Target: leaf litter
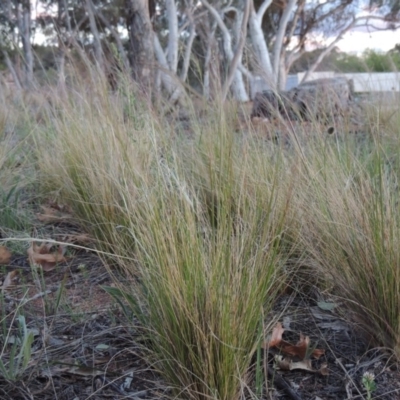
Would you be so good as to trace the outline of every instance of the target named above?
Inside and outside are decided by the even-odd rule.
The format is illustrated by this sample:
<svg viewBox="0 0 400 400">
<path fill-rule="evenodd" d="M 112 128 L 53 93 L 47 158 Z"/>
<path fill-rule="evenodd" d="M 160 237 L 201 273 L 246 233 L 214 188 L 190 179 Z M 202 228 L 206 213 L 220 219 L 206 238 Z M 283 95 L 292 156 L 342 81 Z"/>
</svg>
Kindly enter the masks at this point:
<svg viewBox="0 0 400 400">
<path fill-rule="evenodd" d="M 22 275 L 25 279 L 30 270 L 28 262 L 41 266 L 44 272 L 54 271 L 52 274 L 45 274 L 46 288 L 57 288 L 67 270 L 69 282 L 65 286 L 66 296 L 74 301 L 73 313 L 40 316 L 41 307 L 36 308 L 28 329 L 36 333 L 32 351 L 32 360 L 27 371 L 24 384 L 35 396 L 35 400 L 54 400 L 54 387 L 57 387 L 57 399 L 64 400 L 73 398 L 120 399 L 140 395 L 140 399 L 167 398 L 168 389 L 156 374 L 141 357 L 141 346 L 135 342 L 136 335 L 134 326 L 128 325 L 119 312 L 106 310 L 111 306 L 110 300 L 96 294 L 102 289 L 97 287 L 105 275 L 109 279 L 100 260 L 86 252 L 81 252 L 68 261 L 68 267 L 55 271 L 57 264 L 67 261 L 66 246 L 55 246 L 51 243 L 36 244 L 32 242 L 24 265 L 11 265 L 16 269 L 7 273 L 3 279 L 4 291 L 12 291 Z M 376 394 L 386 400 L 397 398 L 400 379 L 400 374 L 389 369 L 386 359 L 377 359 L 374 363 L 361 336 L 335 314 L 336 306 L 332 301 L 310 301 L 305 304 L 297 304 L 294 309 L 285 305 L 285 313 L 281 313 L 285 328 L 280 323 L 275 326 L 271 337 L 261 345 L 269 357 L 267 361 L 268 370 L 274 366 L 276 373 L 271 383 L 280 390 L 272 398 L 282 400 L 297 398 L 307 399 L 342 400 L 351 392 L 356 396 L 362 389 L 357 383 L 365 368 L 374 368 L 378 388 Z M 91 241 L 87 234 L 71 233 L 69 219 L 64 227 L 57 225 L 62 232 L 51 232 L 51 237 L 56 237 L 67 243 Z M 284 379 L 300 396 L 292 397 L 277 385 L 278 378 Z M 4 400 L 21 398 L 15 385 L 11 385 Z M 83 303 L 86 297 L 96 302 L 95 311 L 90 311 Z M 330 345 L 324 349 L 314 347 L 313 343 L 321 343 L 321 339 Z M 304 315 L 298 312 L 304 305 L 307 311 Z M 351 387 L 344 383 L 350 380 L 356 383 Z M 52 289 L 48 296 L 53 296 L 56 290 Z M 6 384 L 0 377 L 0 387 Z M 44 333 L 43 324 L 49 328 Z M 5 261 L 14 263 L 14 258 Z"/>
<path fill-rule="evenodd" d="M 11 257 L 12 255 L 10 251 L 4 246 L 0 246 L 0 265 L 6 265 L 10 263 Z"/>
<path fill-rule="evenodd" d="M 27 251 L 28 258 L 31 265 L 39 265 L 46 273 L 55 269 L 56 265 L 68 261 L 64 256 L 66 250 L 66 246 L 60 245 L 56 251 L 50 252 L 51 248 L 53 247 L 53 243 L 43 243 L 39 246 L 33 242 Z"/>
<path fill-rule="evenodd" d="M 276 347 L 282 352 L 290 356 L 297 357 L 303 360 L 311 356 L 318 359 L 326 352 L 322 349 L 314 349 L 310 348 L 310 338 L 300 333 L 300 338 L 298 342 L 294 345 L 282 339 L 282 336 L 284 332 L 284 328 L 279 321 L 274 328 L 271 337 L 269 341 L 264 343 L 263 346 L 264 349 L 268 349 Z"/>
</svg>

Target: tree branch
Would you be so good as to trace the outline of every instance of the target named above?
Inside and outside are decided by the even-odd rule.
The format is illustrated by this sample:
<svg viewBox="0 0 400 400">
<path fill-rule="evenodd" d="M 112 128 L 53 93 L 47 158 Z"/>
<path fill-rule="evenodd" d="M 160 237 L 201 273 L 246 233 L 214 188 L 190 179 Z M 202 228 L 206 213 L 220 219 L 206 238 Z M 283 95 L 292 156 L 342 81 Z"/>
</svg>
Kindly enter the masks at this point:
<svg viewBox="0 0 400 400">
<path fill-rule="evenodd" d="M 95 52 L 95 56 L 98 63 L 101 69 L 103 70 L 104 65 L 103 54 L 99 32 L 95 21 L 94 12 L 94 8 L 93 4 L 91 0 L 86 0 L 86 11 L 88 15 L 89 19 L 90 26 L 91 32 L 93 36 L 93 43 Z"/>
<path fill-rule="evenodd" d="M 232 61 L 234 55 L 232 51 L 231 44 L 231 36 L 227 27 L 223 21 L 220 15 L 214 7 L 210 5 L 208 1 L 206 0 L 201 0 L 201 1 L 208 10 L 213 16 L 217 23 L 217 24 L 221 31 L 223 35 L 224 41 L 223 39 L 225 53 L 228 58 L 229 61 Z"/>
<path fill-rule="evenodd" d="M 190 22 L 190 32 L 188 40 L 185 51 L 182 70 L 181 73 L 180 78 L 184 83 L 186 80 L 190 64 L 190 61 L 194 39 L 196 35 L 196 32 L 193 17 L 192 12 L 190 9 L 188 12 L 187 10 L 187 15 Z"/>
<path fill-rule="evenodd" d="M 227 78 L 223 85 L 222 92 L 222 101 L 225 101 L 230 87 L 231 85 L 239 63 L 241 59 L 246 38 L 247 34 L 247 26 L 249 18 L 250 12 L 250 8 L 252 0 L 247 0 L 245 6 L 242 19 L 241 27 L 241 31 L 239 37 L 239 39 L 234 57 L 231 63 L 229 73 Z"/>
<path fill-rule="evenodd" d="M 180 98 L 181 90 L 179 80 L 176 76 L 174 77 L 172 76 L 173 72 L 170 70 L 166 56 L 163 50 L 157 35 L 154 32 L 153 36 L 154 46 L 154 52 L 159 64 L 161 68 L 159 68 L 160 73 L 162 82 L 169 95 L 173 96 L 177 100 Z"/>
<path fill-rule="evenodd" d="M 272 3 L 272 0 L 264 0 L 256 14 L 257 18 L 257 22 L 261 28 L 262 22 L 262 20 L 265 13 Z M 254 5 L 253 6 L 254 8 Z"/>
<path fill-rule="evenodd" d="M 273 50 L 273 71 L 275 76 L 279 78 L 279 68 L 282 49 L 284 39 L 287 26 L 292 12 L 297 0 L 289 0 L 286 7 L 284 11 L 280 22 L 278 31 L 276 37 Z"/>
</svg>

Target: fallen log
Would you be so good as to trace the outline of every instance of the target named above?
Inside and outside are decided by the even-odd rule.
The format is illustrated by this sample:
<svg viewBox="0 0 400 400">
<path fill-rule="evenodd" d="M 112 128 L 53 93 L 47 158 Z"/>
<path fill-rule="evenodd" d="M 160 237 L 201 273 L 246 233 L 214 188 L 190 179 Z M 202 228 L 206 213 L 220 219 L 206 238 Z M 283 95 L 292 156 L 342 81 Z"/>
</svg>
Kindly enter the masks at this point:
<svg viewBox="0 0 400 400">
<path fill-rule="evenodd" d="M 257 93 L 253 102 L 253 106 L 251 114 L 252 118 L 256 117 L 270 119 L 282 117 L 287 120 L 312 121 L 317 121 L 330 124 L 338 117 L 343 116 L 349 107 L 352 96 L 351 82 L 345 78 L 338 77 L 332 78 L 320 79 L 304 83 L 286 92 L 278 92 L 270 90 Z"/>
</svg>

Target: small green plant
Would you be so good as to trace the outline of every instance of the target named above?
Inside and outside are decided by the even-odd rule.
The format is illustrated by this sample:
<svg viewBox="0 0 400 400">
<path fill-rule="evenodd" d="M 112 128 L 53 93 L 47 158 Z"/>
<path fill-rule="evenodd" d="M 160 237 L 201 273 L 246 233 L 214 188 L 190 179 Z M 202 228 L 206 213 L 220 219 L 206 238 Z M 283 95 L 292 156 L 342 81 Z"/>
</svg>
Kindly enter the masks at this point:
<svg viewBox="0 0 400 400">
<path fill-rule="evenodd" d="M 4 340 L 4 345 L 0 355 L 0 373 L 4 379 L 15 382 L 21 379 L 31 359 L 32 344 L 34 339 L 34 333 L 27 328 L 25 317 L 22 315 L 18 315 L 17 319 L 18 323 L 18 331 L 15 335 L 11 335 L 11 330 L 9 329 Z"/>
<path fill-rule="evenodd" d="M 25 230 L 29 228 L 28 220 L 24 214 L 20 211 L 18 206 L 20 193 L 17 189 L 17 185 L 13 185 L 10 190 L 6 191 L 0 188 L 0 226 L 9 230 L 18 231 Z"/>
<path fill-rule="evenodd" d="M 375 375 L 374 374 L 369 372 L 365 372 L 362 377 L 362 384 L 367 393 L 367 400 L 372 400 L 372 394 L 376 389 Z"/>
</svg>

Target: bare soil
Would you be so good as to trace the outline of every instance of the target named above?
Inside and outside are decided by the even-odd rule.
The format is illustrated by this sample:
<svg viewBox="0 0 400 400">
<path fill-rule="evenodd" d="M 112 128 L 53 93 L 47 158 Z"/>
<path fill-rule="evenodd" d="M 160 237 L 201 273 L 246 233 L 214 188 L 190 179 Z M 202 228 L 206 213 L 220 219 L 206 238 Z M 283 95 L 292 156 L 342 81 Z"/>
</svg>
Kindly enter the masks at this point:
<svg viewBox="0 0 400 400">
<path fill-rule="evenodd" d="M 18 278 L 3 292 L 3 329 L 11 328 L 9 338 L 18 338 L 19 327 L 16 319 L 17 313 L 25 316 L 28 328 L 34 335 L 31 360 L 23 373 L 13 382 L 0 377 L 0 400 L 42 400 L 165 399 L 173 397 L 168 386 L 145 360 L 142 351 L 144 343 L 139 324 L 132 316 L 129 320 L 102 287 L 114 285 L 102 261 L 93 251 L 71 250 L 67 255 L 67 262 L 59 265 L 53 270 L 41 274 L 34 273 L 25 254 L 14 254 L 9 263 L 2 268 L 0 277 L 3 281 L 10 271 L 19 270 Z M 277 369 L 275 359 L 280 353 L 275 349 L 264 350 L 262 366 L 268 389 L 263 391 L 263 399 L 341 400 L 346 399 L 367 399 L 367 394 L 361 382 L 364 372 L 374 373 L 377 386 L 372 398 L 391 400 L 400 398 L 400 374 L 399 365 L 385 349 L 373 348 L 361 331 L 344 316 L 338 315 L 335 301 L 311 289 L 307 295 L 283 294 L 275 307 L 285 330 L 282 339 L 295 344 L 302 333 L 310 338 L 310 347 L 325 350 L 324 355 L 317 360 L 311 359 L 311 366 L 314 372 L 303 370 L 284 371 Z M 66 224 L 54 224 L 45 228 L 45 232 L 52 236 L 74 230 L 73 226 Z M 2 359 L 7 359 L 12 346 L 1 343 Z M 254 376 L 255 367 L 251 367 L 250 376 Z M 326 374 L 319 373 L 322 365 Z M 254 381 L 249 387 L 255 391 Z"/>
</svg>

